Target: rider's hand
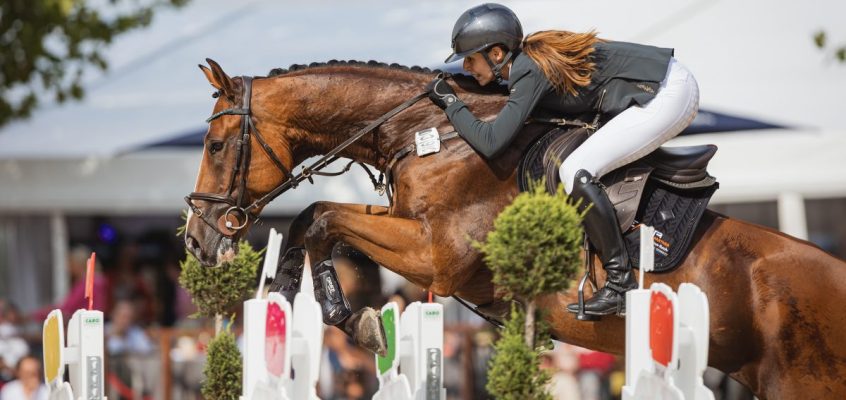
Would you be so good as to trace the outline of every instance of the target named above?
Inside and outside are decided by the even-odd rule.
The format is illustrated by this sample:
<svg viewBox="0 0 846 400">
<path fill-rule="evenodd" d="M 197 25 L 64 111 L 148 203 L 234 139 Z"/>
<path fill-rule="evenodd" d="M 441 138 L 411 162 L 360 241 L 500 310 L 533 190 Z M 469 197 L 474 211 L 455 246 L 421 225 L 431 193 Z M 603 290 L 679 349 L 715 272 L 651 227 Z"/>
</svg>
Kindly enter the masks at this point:
<svg viewBox="0 0 846 400">
<path fill-rule="evenodd" d="M 454 90 L 443 78 L 439 76 L 426 85 L 426 90 L 428 96 L 433 103 L 442 109 L 444 109 L 458 100 Z"/>
</svg>

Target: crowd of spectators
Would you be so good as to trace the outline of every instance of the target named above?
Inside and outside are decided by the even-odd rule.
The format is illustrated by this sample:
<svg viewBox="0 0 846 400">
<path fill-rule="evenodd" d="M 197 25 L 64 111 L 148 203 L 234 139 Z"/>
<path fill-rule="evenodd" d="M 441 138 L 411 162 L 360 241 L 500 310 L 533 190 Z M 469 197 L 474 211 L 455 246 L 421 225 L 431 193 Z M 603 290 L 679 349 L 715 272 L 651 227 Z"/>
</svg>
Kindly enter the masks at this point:
<svg viewBox="0 0 846 400">
<path fill-rule="evenodd" d="M 107 387 L 112 389 L 106 394 L 115 399 L 149 397 L 154 394 L 157 377 L 155 373 L 159 363 L 156 345 L 148 334 L 149 328 L 173 325 L 180 317 L 184 319 L 187 315 L 176 316 L 179 301 L 164 304 L 159 300 L 178 299 L 180 289 L 176 283 L 178 275 L 178 260 L 171 256 L 170 266 L 146 260 L 138 254 L 141 243 L 125 243 L 115 247 L 115 252 L 98 252 L 93 285 L 93 309 L 103 311 L 106 319 L 104 338 Z M 75 245 L 69 250 L 66 264 L 69 287 L 67 294 L 58 301 L 23 314 L 8 300 L 0 299 L 0 389 L 0 400 L 13 400 L 46 399 L 46 388 L 43 382 L 41 335 L 41 324 L 52 309 L 61 309 L 65 325 L 76 310 L 89 307 L 85 295 L 85 278 L 87 261 L 93 250 L 85 245 Z M 167 277 L 167 272 L 171 272 L 169 285 L 156 278 Z M 184 313 L 193 312 L 183 304 Z M 151 365 L 151 369 L 145 372 L 143 367 Z M 157 310 L 170 310 L 163 314 Z"/>
<path fill-rule="evenodd" d="M 202 320 L 188 318 L 195 310 L 187 293 L 177 283 L 181 254 L 159 253 L 153 258 L 142 242 L 122 243 L 109 251 L 98 251 L 98 263 L 94 280 L 94 308 L 103 311 L 106 317 L 105 335 L 107 394 L 113 400 L 162 398 L 161 374 L 162 354 L 169 358 L 173 391 L 185 399 L 199 398 L 205 347 L 211 336 Z M 61 309 L 67 321 L 76 309 L 87 307 L 84 283 L 85 266 L 92 249 L 78 244 L 69 251 L 67 263 L 70 290 L 64 298 L 33 311 L 22 313 L 9 301 L 0 299 L 0 400 L 46 399 L 41 362 L 40 331 L 42 321 L 51 309 Z M 450 398 L 488 398 L 485 388 L 487 366 L 493 352 L 492 345 L 497 331 L 453 301 L 446 301 L 446 330 L 444 334 L 444 385 Z M 557 399 L 601 400 L 618 398 L 622 382 L 622 366 L 616 357 L 563 344 L 557 343 L 555 349 L 543 355 L 541 366 L 551 374 L 550 393 Z M 322 399 L 333 400 L 369 399 L 378 388 L 373 355 L 357 346 L 339 329 L 330 326 L 324 333 L 324 347 L 318 391 Z M 355 309 L 367 305 L 376 307 L 389 301 L 396 301 L 401 310 L 412 301 L 426 301 L 427 293 L 401 279 L 387 282 L 377 266 L 344 248 L 336 248 L 336 266 L 343 290 Z M 731 388 L 728 392 L 736 392 L 736 387 L 712 372 L 710 378 L 716 389 Z M 160 330 L 174 327 L 187 329 L 164 342 L 159 342 Z M 161 343 L 170 348 L 161 349 Z"/>
</svg>

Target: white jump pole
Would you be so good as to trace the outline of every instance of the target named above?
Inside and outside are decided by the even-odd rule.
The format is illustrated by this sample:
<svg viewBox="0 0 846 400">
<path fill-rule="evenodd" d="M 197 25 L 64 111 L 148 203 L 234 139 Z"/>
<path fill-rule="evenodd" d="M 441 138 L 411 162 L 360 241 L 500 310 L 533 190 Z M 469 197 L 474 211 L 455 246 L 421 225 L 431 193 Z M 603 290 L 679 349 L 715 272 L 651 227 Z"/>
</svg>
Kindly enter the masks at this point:
<svg viewBox="0 0 846 400">
<path fill-rule="evenodd" d="M 653 365 L 651 351 L 648 345 L 649 341 L 649 309 L 651 293 L 649 289 L 644 289 L 644 276 L 646 272 L 651 272 L 654 268 L 654 246 L 653 242 L 654 228 L 641 224 L 640 229 L 640 252 L 639 285 L 637 289 L 626 291 L 626 347 L 625 352 L 626 373 L 625 384 L 622 395 L 624 400 L 632 398 L 634 394 L 633 390 L 641 371 L 653 371 Z"/>
<path fill-rule="evenodd" d="M 275 229 L 271 228 L 258 288 L 255 297 L 244 302 L 244 324 L 245 328 L 243 333 L 244 347 L 242 374 L 242 392 L 247 399 L 256 394 L 256 389 L 260 382 L 269 384 L 271 375 L 268 370 L 266 359 L 266 325 L 268 301 L 264 296 L 264 282 L 275 277 L 280 249 L 283 235 L 278 233 Z M 284 312 L 290 313 L 290 307 L 282 306 Z"/>
</svg>

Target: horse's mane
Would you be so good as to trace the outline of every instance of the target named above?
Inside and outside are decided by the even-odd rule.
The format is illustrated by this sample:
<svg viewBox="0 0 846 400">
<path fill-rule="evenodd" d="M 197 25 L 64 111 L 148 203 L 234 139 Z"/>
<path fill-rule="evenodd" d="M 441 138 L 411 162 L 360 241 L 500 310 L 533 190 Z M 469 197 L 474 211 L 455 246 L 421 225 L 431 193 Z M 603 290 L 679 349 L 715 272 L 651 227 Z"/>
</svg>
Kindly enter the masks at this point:
<svg viewBox="0 0 846 400">
<path fill-rule="evenodd" d="M 413 72 L 427 74 L 432 74 L 444 72 L 440 69 L 431 69 L 426 67 L 414 66 L 407 66 L 396 63 L 387 63 L 371 60 L 366 62 L 354 60 L 333 60 L 326 62 L 315 62 L 308 64 L 293 64 L 287 68 L 274 68 L 268 73 L 268 77 L 274 77 L 321 67 L 354 67 L 377 68 L 381 69 L 405 72 Z M 484 86 L 480 86 L 471 76 L 462 74 L 452 74 L 452 78 L 454 83 L 465 90 L 475 93 L 484 94 L 507 94 L 507 88 L 503 85 L 491 84 Z"/>
<path fill-rule="evenodd" d="M 368 67 L 402 71 L 406 71 L 430 74 L 433 73 L 440 73 L 442 70 L 416 66 L 409 67 L 396 63 L 390 64 L 373 60 L 368 61 L 346 60 L 331 60 L 327 62 L 315 62 L 308 64 L 294 64 L 287 68 L 274 68 L 268 73 L 268 77 L 272 77 L 309 69 L 319 67 L 342 66 L 349 66 Z"/>
</svg>

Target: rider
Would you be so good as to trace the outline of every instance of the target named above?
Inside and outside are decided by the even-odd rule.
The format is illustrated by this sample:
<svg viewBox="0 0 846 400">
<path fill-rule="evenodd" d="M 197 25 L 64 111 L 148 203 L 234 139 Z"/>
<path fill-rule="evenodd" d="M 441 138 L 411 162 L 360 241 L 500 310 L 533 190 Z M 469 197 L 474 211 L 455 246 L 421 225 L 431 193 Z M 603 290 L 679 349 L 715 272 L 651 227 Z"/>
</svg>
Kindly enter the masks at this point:
<svg viewBox="0 0 846 400">
<path fill-rule="evenodd" d="M 593 315 L 623 314 L 625 310 L 624 292 L 637 286 L 612 204 L 598 180 L 603 175 L 644 156 L 675 136 L 690 124 L 698 110 L 698 85 L 691 73 L 673 57 L 673 50 L 631 43 L 608 41 L 599 38 L 596 32 L 541 31 L 524 37 L 522 27 L 516 15 L 507 7 L 497 4 L 482 4 L 466 11 L 457 20 L 452 33 L 452 54 L 446 59 L 447 63 L 464 58 L 463 67 L 482 85 L 507 81 L 510 97 L 496 119 L 490 122 L 480 121 L 457 96 L 451 86 L 440 76 L 427 85 L 430 99 L 443 110 L 461 137 L 486 159 L 495 157 L 511 143 L 529 116 L 538 113 L 565 115 L 599 113 L 610 119 L 564 160 L 558 172 L 567 193 L 575 200 L 582 199 L 581 208 L 593 205 L 584 218 L 583 225 L 607 272 L 606 285 L 584 304 L 586 313 Z M 568 311 L 578 312 L 578 304 L 569 304 Z"/>
</svg>

